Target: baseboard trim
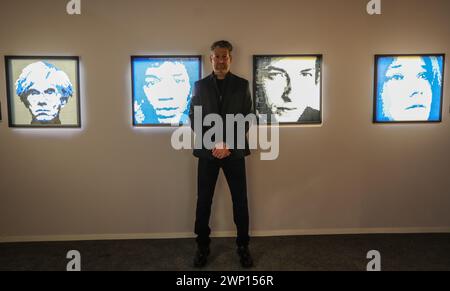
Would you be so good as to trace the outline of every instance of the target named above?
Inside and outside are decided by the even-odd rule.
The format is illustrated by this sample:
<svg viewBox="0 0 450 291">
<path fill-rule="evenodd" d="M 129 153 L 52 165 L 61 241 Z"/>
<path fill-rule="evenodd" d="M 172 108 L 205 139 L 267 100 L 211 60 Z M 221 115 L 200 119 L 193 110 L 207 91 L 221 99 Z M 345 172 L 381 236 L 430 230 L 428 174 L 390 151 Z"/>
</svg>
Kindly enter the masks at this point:
<svg viewBox="0 0 450 291">
<path fill-rule="evenodd" d="M 192 238 L 195 236 L 191 233 L 182 232 L 178 233 L 145 233 L 123 234 L 100 234 L 78 235 L 53 235 L 31 236 L 0 236 L 0 243 L 25 242 L 47 242 L 70 241 L 87 241 L 110 240 L 129 240 L 152 239 L 171 239 Z M 286 236 L 317 235 L 344 235 L 367 234 L 403 234 L 450 233 L 450 227 L 433 227 L 429 228 L 359 228 L 337 229 L 316 229 L 294 230 L 256 231 L 251 232 L 251 236 L 256 237 Z M 212 233 L 211 237 L 235 237 L 236 233 L 233 231 L 220 231 Z"/>
</svg>

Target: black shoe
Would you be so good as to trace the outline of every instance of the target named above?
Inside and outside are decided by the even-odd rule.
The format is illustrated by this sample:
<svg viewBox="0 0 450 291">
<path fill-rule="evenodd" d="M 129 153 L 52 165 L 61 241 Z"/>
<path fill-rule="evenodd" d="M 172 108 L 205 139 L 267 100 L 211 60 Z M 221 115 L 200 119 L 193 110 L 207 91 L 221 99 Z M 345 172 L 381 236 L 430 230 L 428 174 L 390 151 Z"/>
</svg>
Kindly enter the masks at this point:
<svg viewBox="0 0 450 291">
<path fill-rule="evenodd" d="M 194 267 L 199 268 L 201 268 L 205 266 L 207 262 L 207 257 L 208 257 L 210 253 L 210 249 L 208 248 L 198 248 L 195 255 L 194 260 Z"/>
<path fill-rule="evenodd" d="M 248 246 L 240 246 L 237 248 L 237 252 L 240 258 L 240 262 L 242 267 L 245 268 L 249 268 L 253 267 L 253 260 L 249 251 Z"/>
</svg>

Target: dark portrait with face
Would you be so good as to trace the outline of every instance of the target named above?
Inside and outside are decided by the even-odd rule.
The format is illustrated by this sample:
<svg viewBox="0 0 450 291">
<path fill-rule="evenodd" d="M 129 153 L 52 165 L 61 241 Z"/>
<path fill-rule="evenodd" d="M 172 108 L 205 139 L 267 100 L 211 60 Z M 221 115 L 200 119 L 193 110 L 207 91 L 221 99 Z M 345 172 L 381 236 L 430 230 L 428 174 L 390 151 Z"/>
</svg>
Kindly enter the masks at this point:
<svg viewBox="0 0 450 291">
<path fill-rule="evenodd" d="M 317 123 L 321 123 L 321 64 L 322 58 L 320 55 L 310 56 L 290 56 L 254 56 L 255 82 L 254 86 L 255 94 L 255 106 L 260 122 L 265 123 Z"/>
</svg>

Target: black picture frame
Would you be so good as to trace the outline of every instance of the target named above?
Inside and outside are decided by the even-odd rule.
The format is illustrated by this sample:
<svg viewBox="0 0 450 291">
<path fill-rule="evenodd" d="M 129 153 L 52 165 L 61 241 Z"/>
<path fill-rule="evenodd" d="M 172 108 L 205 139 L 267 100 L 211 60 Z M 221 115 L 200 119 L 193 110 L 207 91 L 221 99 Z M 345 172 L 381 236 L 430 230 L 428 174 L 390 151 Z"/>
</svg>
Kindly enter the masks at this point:
<svg viewBox="0 0 450 291">
<path fill-rule="evenodd" d="M 304 58 L 313 57 L 317 58 L 320 65 L 320 71 L 319 94 L 319 101 L 320 107 L 318 120 L 306 121 L 278 122 L 279 126 L 300 125 L 318 125 L 322 124 L 323 120 L 323 58 L 323 54 L 258 54 L 253 56 L 253 104 L 255 113 L 257 116 L 258 124 L 263 124 L 269 126 L 274 125 L 271 122 L 263 123 L 260 120 L 258 112 L 257 114 L 258 108 L 259 96 L 257 80 L 258 73 L 257 72 L 258 69 L 257 66 L 258 59 L 263 58 L 291 58 L 306 57 Z"/>
<path fill-rule="evenodd" d="M 174 125 L 170 123 L 152 123 L 140 124 L 136 122 L 134 105 L 138 98 L 136 96 L 137 93 L 135 87 L 136 76 L 135 75 L 135 60 L 140 59 L 158 60 L 161 59 L 195 59 L 198 61 L 199 67 L 198 75 L 196 76 L 198 81 L 202 78 L 203 56 L 201 55 L 133 55 L 130 57 L 131 67 L 131 86 L 132 96 L 131 100 L 132 120 L 132 126 L 137 128 L 168 127 L 173 127 Z M 193 81 L 191 85 L 191 98 L 187 106 L 189 109 L 189 105 L 192 100 L 192 95 L 194 87 L 195 81 Z M 178 123 L 178 127 L 183 126 L 182 122 Z"/>
<path fill-rule="evenodd" d="M 49 128 L 81 128 L 82 124 L 81 117 L 81 101 L 80 94 L 81 96 L 80 79 L 80 56 L 27 56 L 7 55 L 5 58 L 5 64 L 7 96 L 8 120 L 9 127 L 14 128 L 32 128 L 36 129 Z M 75 61 L 74 68 L 75 72 L 73 77 L 77 80 L 72 81 L 72 86 L 76 86 L 76 95 L 71 97 L 76 99 L 76 106 L 75 110 L 76 114 L 76 123 L 72 124 L 62 124 L 40 125 L 36 125 L 18 124 L 14 122 L 13 113 L 13 104 L 16 93 L 11 90 L 14 88 L 14 81 L 12 75 L 12 62 L 15 60 L 29 60 L 33 62 L 44 61 Z"/>
<path fill-rule="evenodd" d="M 411 53 L 409 54 L 376 54 L 374 57 L 374 67 L 373 108 L 373 114 L 372 123 L 375 124 L 432 124 L 441 123 L 442 121 L 443 104 L 444 94 L 445 70 L 445 59 L 446 55 L 443 53 L 419 53 L 417 54 Z M 404 121 L 381 121 L 377 119 L 378 113 L 378 96 L 379 90 L 378 86 L 379 60 L 387 57 L 393 58 L 400 57 L 442 57 L 442 81 L 440 93 L 439 110 L 439 118 L 436 120 L 426 120 Z"/>
</svg>

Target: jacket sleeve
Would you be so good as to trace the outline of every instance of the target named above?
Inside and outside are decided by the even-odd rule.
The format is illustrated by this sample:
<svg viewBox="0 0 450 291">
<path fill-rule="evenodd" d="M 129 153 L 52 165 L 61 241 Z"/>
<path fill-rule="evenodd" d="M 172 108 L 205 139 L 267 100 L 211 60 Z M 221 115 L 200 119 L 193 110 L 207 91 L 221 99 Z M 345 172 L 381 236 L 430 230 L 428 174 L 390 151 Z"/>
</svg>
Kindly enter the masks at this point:
<svg viewBox="0 0 450 291">
<path fill-rule="evenodd" d="M 199 94 L 199 85 L 197 81 L 194 86 L 194 90 L 193 91 L 192 96 L 189 113 L 190 123 L 190 125 L 193 131 L 194 131 L 195 128 L 194 123 L 194 110 L 195 106 L 200 106 L 201 100 Z"/>
</svg>

